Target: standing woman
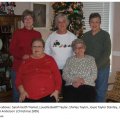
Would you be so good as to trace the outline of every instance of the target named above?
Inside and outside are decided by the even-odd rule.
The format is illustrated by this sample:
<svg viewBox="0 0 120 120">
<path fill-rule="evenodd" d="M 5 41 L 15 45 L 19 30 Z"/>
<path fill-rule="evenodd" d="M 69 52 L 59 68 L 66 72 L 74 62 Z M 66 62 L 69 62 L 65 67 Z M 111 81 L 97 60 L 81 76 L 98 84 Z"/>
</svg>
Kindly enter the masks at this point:
<svg viewBox="0 0 120 120">
<path fill-rule="evenodd" d="M 84 54 L 86 49 L 86 44 L 82 41 L 84 40 L 76 39 L 72 42 L 72 47 L 75 54 L 75 55 L 67 59 L 66 63 L 63 70 L 63 78 L 65 81 L 66 82 L 65 87 L 63 94 L 63 101 L 66 102 L 95 102 L 95 97 L 96 93 L 95 88 L 95 82 L 97 75 L 97 68 L 95 63 L 95 59 L 91 56 L 87 55 Z"/>
<path fill-rule="evenodd" d="M 69 23 L 67 16 L 64 14 L 60 13 L 56 16 L 55 20 L 55 24 L 57 28 L 57 30 L 51 34 L 49 36 L 46 41 L 45 48 L 45 52 L 53 57 L 55 60 L 62 75 L 62 71 L 66 61 L 68 57 L 72 56 L 73 54 L 73 52 L 71 46 L 73 40 L 77 38 L 74 34 L 67 30 L 67 27 Z M 63 87 L 64 85 L 64 80 L 63 82 Z"/>
<path fill-rule="evenodd" d="M 52 57 L 44 53 L 44 41 L 41 39 L 34 39 L 32 43 L 32 53 L 29 58 L 23 61 L 23 62 L 20 66 L 18 73 L 17 72 L 16 83 L 17 89 L 18 89 L 20 94 L 19 101 L 22 102 L 54 102 L 58 101 L 58 98 L 59 92 L 61 88 L 61 76 L 56 63 Z"/>
<path fill-rule="evenodd" d="M 17 91 L 15 86 L 16 72 L 17 72 L 22 61 L 23 60 L 28 59 L 30 54 L 32 53 L 31 48 L 31 43 L 33 38 L 41 38 L 41 33 L 36 31 L 33 29 L 34 15 L 32 11 L 26 10 L 25 10 L 22 15 L 22 20 L 24 25 L 25 26 L 21 29 L 16 30 L 14 34 L 13 35 L 10 45 L 10 52 L 14 59 L 12 69 L 11 75 L 12 79 L 13 96 L 13 102 L 18 102 L 19 100 L 19 95 Z"/>
<path fill-rule="evenodd" d="M 86 32 L 83 36 L 84 41 L 87 47 L 86 52 L 86 54 L 90 55 L 94 57 L 97 65 L 98 70 L 98 74 L 96 82 L 96 91 L 97 93 L 96 98 L 96 102 L 105 102 L 106 94 L 108 86 L 108 82 L 110 67 L 110 62 L 111 46 L 111 41 L 109 33 L 101 29 L 100 24 L 101 26 L 101 17 L 99 13 L 91 13 L 91 15 L 89 17 L 89 22 L 91 29 L 90 31 Z"/>
</svg>

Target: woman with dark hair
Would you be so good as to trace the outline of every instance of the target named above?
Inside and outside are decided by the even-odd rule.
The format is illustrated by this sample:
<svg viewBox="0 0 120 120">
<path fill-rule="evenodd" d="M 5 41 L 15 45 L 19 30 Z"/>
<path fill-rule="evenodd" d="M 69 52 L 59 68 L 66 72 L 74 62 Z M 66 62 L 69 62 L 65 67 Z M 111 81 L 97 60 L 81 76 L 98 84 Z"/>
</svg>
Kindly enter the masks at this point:
<svg viewBox="0 0 120 120">
<path fill-rule="evenodd" d="M 23 28 L 16 30 L 14 34 L 13 35 L 10 45 L 10 52 L 14 59 L 12 69 L 11 75 L 12 79 L 12 84 L 13 92 L 12 90 L 13 96 L 13 102 L 18 102 L 19 100 L 19 95 L 17 91 L 15 86 L 16 72 L 17 72 L 22 61 L 22 60 L 27 59 L 28 59 L 30 54 L 32 53 L 31 48 L 31 43 L 33 38 L 41 38 L 41 33 L 37 31 L 36 31 L 33 29 L 34 15 L 32 11 L 26 10 L 25 10 L 22 15 L 22 19 L 24 26 Z"/>
<path fill-rule="evenodd" d="M 110 61 L 111 47 L 111 43 L 110 36 L 108 32 L 101 29 L 100 24 L 101 26 L 101 17 L 99 13 L 91 13 L 89 17 L 89 25 L 90 23 L 91 30 L 87 32 L 84 34 L 82 39 L 83 39 L 87 47 L 86 52 L 86 54 L 90 55 L 94 57 L 96 62 L 98 71 L 98 75 L 96 81 L 96 91 L 97 93 L 96 98 L 96 102 L 105 102 L 106 94 L 108 87 L 108 82 L 110 67 Z"/>
</svg>

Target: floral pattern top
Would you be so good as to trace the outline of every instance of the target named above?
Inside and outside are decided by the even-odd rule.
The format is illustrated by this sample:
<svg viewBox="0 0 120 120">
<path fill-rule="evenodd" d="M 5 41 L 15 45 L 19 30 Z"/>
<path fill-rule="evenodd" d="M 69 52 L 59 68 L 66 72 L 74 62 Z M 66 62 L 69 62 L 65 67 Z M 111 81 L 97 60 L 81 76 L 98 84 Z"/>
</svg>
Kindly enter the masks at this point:
<svg viewBox="0 0 120 120">
<path fill-rule="evenodd" d="M 87 55 L 86 54 L 84 58 L 76 58 L 76 56 L 73 56 L 67 59 L 66 63 L 63 70 L 63 75 L 62 75 L 64 80 L 66 81 L 66 85 L 71 85 L 73 81 L 74 83 L 75 79 L 75 78 L 79 77 L 84 79 L 86 85 L 96 86 L 95 85 L 95 81 L 97 77 L 97 69 L 96 65 L 95 60 L 92 56 Z"/>
</svg>

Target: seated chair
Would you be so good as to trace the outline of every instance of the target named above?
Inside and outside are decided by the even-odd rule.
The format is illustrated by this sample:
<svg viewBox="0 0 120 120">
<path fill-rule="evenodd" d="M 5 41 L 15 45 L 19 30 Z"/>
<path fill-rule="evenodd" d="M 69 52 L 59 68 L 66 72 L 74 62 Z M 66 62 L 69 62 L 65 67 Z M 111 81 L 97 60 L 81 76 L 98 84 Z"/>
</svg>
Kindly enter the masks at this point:
<svg viewBox="0 0 120 120">
<path fill-rule="evenodd" d="M 109 85 L 113 85 L 113 86 L 112 90 L 111 90 L 107 92 L 106 101 L 109 102 L 120 102 L 120 71 L 117 71 L 115 76 L 115 80 L 114 83 L 107 84 Z"/>
</svg>

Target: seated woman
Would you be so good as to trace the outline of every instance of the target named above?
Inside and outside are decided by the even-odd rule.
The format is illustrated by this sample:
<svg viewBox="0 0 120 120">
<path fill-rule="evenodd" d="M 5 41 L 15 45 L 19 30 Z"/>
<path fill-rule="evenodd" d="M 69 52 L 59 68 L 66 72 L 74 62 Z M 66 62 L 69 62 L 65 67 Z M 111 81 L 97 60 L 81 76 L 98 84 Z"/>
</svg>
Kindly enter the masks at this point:
<svg viewBox="0 0 120 120">
<path fill-rule="evenodd" d="M 63 70 L 63 78 L 65 81 L 66 82 L 64 91 L 63 96 L 63 101 L 66 102 L 94 102 L 95 100 L 96 91 L 95 90 L 95 82 L 97 75 L 97 69 L 95 61 L 95 59 L 91 56 L 83 54 L 85 53 L 86 46 L 82 39 L 75 39 L 72 43 L 72 48 L 75 54 L 75 55 L 67 59 L 66 63 Z"/>
<path fill-rule="evenodd" d="M 34 39 L 32 42 L 32 52 L 33 54 L 26 60 L 22 63 L 17 74 L 16 83 L 17 89 L 19 90 L 20 96 L 19 101 L 22 102 L 54 102 L 58 101 L 58 95 L 61 88 L 62 80 L 61 81 L 61 76 L 56 63 L 54 59 L 50 56 L 44 53 L 44 48 L 45 44 L 43 40 L 41 39 Z"/>
</svg>

